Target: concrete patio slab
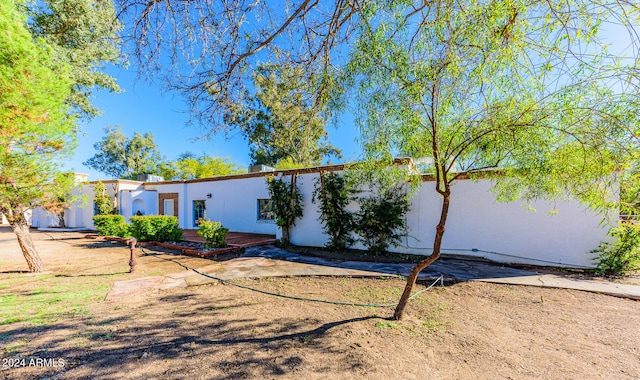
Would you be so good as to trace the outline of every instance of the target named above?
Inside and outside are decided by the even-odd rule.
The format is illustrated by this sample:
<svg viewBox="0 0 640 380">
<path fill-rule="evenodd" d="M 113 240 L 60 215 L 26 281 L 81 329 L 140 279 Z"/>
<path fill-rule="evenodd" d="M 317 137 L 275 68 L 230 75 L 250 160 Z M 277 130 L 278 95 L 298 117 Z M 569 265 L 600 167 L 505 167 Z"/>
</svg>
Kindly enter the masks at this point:
<svg viewBox="0 0 640 380">
<path fill-rule="evenodd" d="M 555 275 L 547 274 L 540 274 L 535 276 L 485 279 L 478 279 L 478 281 L 497 283 L 537 286 L 553 288 L 562 288 L 571 289 L 594 292 L 614 296 L 625 298 L 640 300 L 640 286 L 623 284 L 609 281 L 589 280 L 583 280 L 573 279 Z"/>
</svg>

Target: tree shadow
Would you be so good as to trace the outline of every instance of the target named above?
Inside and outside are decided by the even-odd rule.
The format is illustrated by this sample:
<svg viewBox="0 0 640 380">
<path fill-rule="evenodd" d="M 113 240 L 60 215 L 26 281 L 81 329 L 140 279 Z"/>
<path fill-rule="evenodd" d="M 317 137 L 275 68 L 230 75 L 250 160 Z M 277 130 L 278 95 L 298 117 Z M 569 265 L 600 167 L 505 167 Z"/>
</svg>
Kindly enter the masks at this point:
<svg viewBox="0 0 640 380">
<path fill-rule="evenodd" d="M 324 371 L 340 372 L 347 376 L 353 369 L 362 367 L 365 359 L 352 349 L 336 346 L 329 332 L 339 327 L 377 318 L 373 315 L 326 322 L 313 318 L 278 318 L 257 320 L 243 312 L 243 304 L 236 299 L 219 299 L 197 309 L 174 304 L 177 298 L 164 297 L 155 302 L 180 308 L 180 312 L 159 322 L 149 322 L 143 317 L 130 316 L 84 319 L 47 326 L 23 326 L 6 329 L 12 325 L 0 326 L 0 342 L 6 346 L 38 336 L 42 346 L 37 350 L 13 353 L 22 357 L 40 357 L 64 359 L 68 365 L 63 368 L 39 368 L 38 376 L 60 375 L 66 378 L 82 378 L 86 376 L 108 378 L 116 378 L 135 371 L 136 377 L 157 378 L 240 378 L 267 377 L 293 373 L 306 366 L 304 353 L 309 351 L 322 357 L 322 365 L 314 364 L 313 371 L 320 376 Z M 75 347 L 67 341 L 70 336 L 85 345 Z M 189 323 L 194 314 L 201 317 Z M 203 301 L 191 300 L 195 303 Z"/>
</svg>

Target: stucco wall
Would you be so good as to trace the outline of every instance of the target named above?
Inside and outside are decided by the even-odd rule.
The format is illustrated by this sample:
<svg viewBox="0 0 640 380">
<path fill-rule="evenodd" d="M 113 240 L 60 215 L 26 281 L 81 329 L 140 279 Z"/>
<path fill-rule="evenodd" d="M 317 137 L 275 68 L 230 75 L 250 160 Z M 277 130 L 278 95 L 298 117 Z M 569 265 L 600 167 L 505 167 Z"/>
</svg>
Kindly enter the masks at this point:
<svg viewBox="0 0 640 380">
<path fill-rule="evenodd" d="M 185 200 L 186 184 L 182 183 L 169 184 L 155 183 L 147 183 L 144 190 L 156 192 L 155 199 L 156 204 L 155 207 L 155 213 L 166 215 L 160 212 L 160 207 L 159 203 L 165 199 L 167 194 L 177 194 L 177 201 L 175 204 L 178 212 L 174 216 L 178 217 L 180 227 L 185 229 L 185 211 L 186 213 Z"/>
<path fill-rule="evenodd" d="M 559 201 L 554 204 L 542 201 L 532 204 L 537 211 L 526 211 L 521 202 L 497 203 L 490 190 L 492 183 L 486 180 L 475 181 L 462 180 L 455 183 L 452 189 L 451 202 L 443 244 L 443 253 L 481 256 L 499 262 L 528 263 L 543 265 L 593 266 L 591 250 L 597 247 L 599 242 L 607 239 L 608 225 L 601 223 L 603 217 L 590 211 L 576 201 L 570 202 Z M 440 215 L 441 199 L 435 190 L 433 182 L 423 182 L 418 192 L 412 200 L 407 222 L 410 230 L 400 246 L 392 248 L 393 252 L 430 255 L 436 227 Z M 304 217 L 297 221 L 291 232 L 291 240 L 293 244 L 307 246 L 324 246 L 328 237 L 323 233 L 317 205 L 311 202 L 314 181 L 319 174 L 306 174 L 298 177 L 298 184 L 304 196 Z M 352 203 L 348 209 L 355 211 L 358 206 Z M 548 215 L 552 209 L 559 210 L 555 215 Z M 364 249 L 360 243 L 353 248 Z"/>
<path fill-rule="evenodd" d="M 148 184 L 147 189 L 152 188 L 160 194 L 167 193 L 178 193 L 179 217 L 180 227 L 187 229 L 198 228 L 194 225 L 193 200 L 204 200 L 206 207 L 206 218 L 213 221 L 219 221 L 227 228 L 235 232 L 242 232 L 276 234 L 276 223 L 257 221 L 257 199 L 269 198 L 264 177 L 255 177 L 253 178 L 241 178 L 221 181 L 199 182 L 184 184 Z M 210 199 L 206 194 L 211 194 Z"/>
<path fill-rule="evenodd" d="M 607 224 L 600 224 L 602 217 L 593 213 L 577 202 L 535 202 L 536 211 L 527 211 L 520 202 L 506 204 L 496 203 L 490 190 L 491 181 L 460 180 L 453 185 L 450 211 L 443 243 L 443 253 L 482 256 L 496 261 L 571 266 L 592 266 L 590 250 L 596 248 L 599 242 L 607 239 Z M 281 234 L 273 221 L 257 221 L 257 200 L 269 198 L 264 177 L 241 177 L 207 181 L 141 184 L 130 181 L 120 184 L 120 213 L 129 218 L 142 206 L 144 215 L 157 214 L 162 194 L 177 194 L 178 217 L 181 228 L 193 229 L 193 200 L 205 200 L 206 218 L 221 223 L 232 231 L 258 233 Z M 442 200 L 435 191 L 433 182 L 422 182 L 420 189 L 412 200 L 407 220 L 410 230 L 400 245 L 390 250 L 396 252 L 426 255 L 430 254 Z M 298 175 L 297 183 L 303 198 L 304 216 L 297 221 L 291 232 L 292 244 L 306 246 L 324 246 L 328 240 L 320 224 L 318 207 L 312 201 L 314 182 L 318 177 L 317 173 Z M 86 195 L 86 203 L 73 209 L 67 217 L 69 227 L 93 227 L 93 185 L 85 185 L 79 190 Z M 48 217 L 38 215 L 38 219 L 41 226 L 49 222 Z M 105 186 L 108 193 L 113 194 L 112 181 L 106 181 Z M 351 211 L 357 211 L 357 203 L 348 206 Z M 550 209 L 558 209 L 557 215 L 548 215 Z M 360 243 L 353 248 L 364 248 Z"/>
<path fill-rule="evenodd" d="M 142 215 L 154 215 L 158 214 L 158 196 L 156 191 L 144 190 L 125 190 L 121 192 L 121 201 L 120 214 L 124 216 L 127 222 L 129 222 L 129 217 L 135 215 L 139 210 Z"/>
<path fill-rule="evenodd" d="M 73 195 L 79 196 L 79 198 L 72 206 L 65 210 L 65 218 L 66 226 L 70 228 L 80 228 L 95 229 L 92 218 L 94 214 L 94 189 L 95 183 L 85 183 L 72 191 Z M 127 198 L 123 200 L 123 193 L 130 191 L 135 191 L 142 188 L 142 183 L 134 181 L 125 181 L 107 180 L 102 182 L 105 187 L 105 191 L 113 201 L 116 188 L 118 191 L 118 209 L 119 213 L 127 212 L 131 206 L 131 199 Z M 40 208 L 35 208 L 31 222 L 32 227 L 46 227 L 57 226 L 58 218 L 54 215 Z"/>
</svg>

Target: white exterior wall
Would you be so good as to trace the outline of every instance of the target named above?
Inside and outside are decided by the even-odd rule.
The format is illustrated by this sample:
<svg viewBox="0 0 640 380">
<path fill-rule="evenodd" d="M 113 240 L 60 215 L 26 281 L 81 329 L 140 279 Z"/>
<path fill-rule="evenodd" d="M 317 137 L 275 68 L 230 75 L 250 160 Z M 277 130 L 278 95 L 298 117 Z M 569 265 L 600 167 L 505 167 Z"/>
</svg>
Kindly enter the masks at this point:
<svg viewBox="0 0 640 380">
<path fill-rule="evenodd" d="M 455 183 L 452 188 L 451 203 L 442 248 L 443 253 L 482 256 L 497 262 L 514 263 L 526 263 L 542 265 L 593 266 L 591 250 L 596 248 L 601 241 L 608 239 L 606 223 L 601 225 L 602 217 L 589 210 L 575 201 L 569 202 L 559 201 L 554 205 L 541 201 L 532 204 L 537 211 L 526 211 L 520 202 L 506 203 L 497 203 L 490 190 L 491 182 L 487 180 L 474 181 L 462 180 Z M 441 199 L 435 190 L 433 182 L 423 182 L 420 189 L 412 200 L 407 220 L 410 231 L 399 247 L 390 248 L 392 252 L 430 255 L 441 208 Z M 324 246 L 328 240 L 322 229 L 317 206 L 311 202 L 314 181 L 318 174 L 307 174 L 298 176 L 298 185 L 304 196 L 304 216 L 297 221 L 291 232 L 291 242 L 296 245 L 309 246 Z M 553 209 L 560 210 L 554 216 L 547 213 Z M 349 208 L 354 212 L 358 206 L 352 204 Z M 352 248 L 363 249 L 362 244 L 357 244 Z"/>
<path fill-rule="evenodd" d="M 58 225 L 58 219 L 54 213 L 50 213 L 43 209 L 38 207 L 33 210 L 32 211 L 31 219 L 30 223 L 32 227 L 50 227 Z"/>
<path fill-rule="evenodd" d="M 275 221 L 257 221 L 257 200 L 269 198 L 267 188 L 264 177 L 250 177 L 215 181 L 172 184 L 147 184 L 145 188 L 156 190 L 158 194 L 165 193 L 178 193 L 178 215 L 180 227 L 184 229 L 195 229 L 193 210 L 193 200 L 204 200 L 206 207 L 206 218 L 213 221 L 219 221 L 225 227 L 235 232 L 247 232 L 252 233 L 275 234 L 276 230 Z M 207 194 L 211 194 L 211 198 L 207 198 Z"/>
<path fill-rule="evenodd" d="M 193 227 L 186 227 L 186 199 L 185 195 L 187 192 L 187 185 L 183 183 L 171 183 L 167 184 L 157 183 L 145 183 L 145 190 L 155 192 L 155 213 L 160 215 L 159 206 L 159 195 L 167 193 L 178 193 L 178 214 L 176 215 L 178 218 L 180 228 L 187 229 Z"/>
<path fill-rule="evenodd" d="M 465 180 L 455 183 L 452 189 L 451 202 L 443 244 L 443 251 L 447 253 L 474 255 L 482 256 L 498 262 L 506 262 L 574 266 L 593 266 L 591 250 L 595 249 L 601 241 L 607 240 L 608 227 L 606 223 L 601 225 L 602 217 L 576 201 L 558 201 L 554 204 L 543 201 L 533 203 L 534 211 L 529 211 L 524 208 L 522 202 L 497 203 L 491 190 L 492 184 L 489 180 L 474 181 Z M 440 214 L 441 198 L 435 193 L 433 182 L 425 182 L 413 201 L 411 211 L 407 216 L 411 232 L 406 245 L 406 252 L 428 254 L 435 234 L 435 228 Z M 497 253 L 477 252 L 468 250 L 476 249 Z M 551 210 L 557 210 L 557 214 L 549 215 Z"/>
<path fill-rule="evenodd" d="M 276 226 L 274 221 L 258 221 L 258 199 L 265 199 L 269 198 L 265 177 L 251 177 L 220 181 L 189 183 L 187 202 L 189 206 L 187 212 L 189 228 L 196 228 L 193 224 L 193 200 L 206 200 L 206 218 L 213 221 L 219 221 L 225 227 L 235 232 L 241 232 L 271 234 L 276 234 Z M 211 194 L 211 198 L 207 198 L 207 194 Z"/>
<path fill-rule="evenodd" d="M 121 201 L 120 214 L 124 216 L 127 223 L 129 223 L 129 218 L 135 215 L 139 210 L 142 215 L 158 215 L 158 198 L 157 191 L 153 190 L 125 190 L 121 192 Z"/>
<path fill-rule="evenodd" d="M 526 211 L 520 202 L 504 204 L 495 202 L 490 180 L 460 180 L 453 185 L 447 228 L 443 242 L 443 253 L 482 256 L 498 262 L 505 262 L 575 266 L 594 266 L 589 251 L 597 247 L 600 241 L 607 240 L 607 224 L 600 224 L 602 217 L 588 210 L 577 202 L 558 201 L 555 206 L 547 202 L 538 202 L 533 205 L 537 211 Z M 281 232 L 274 221 L 257 221 L 257 200 L 269 198 L 264 176 L 183 183 L 148 183 L 144 185 L 131 181 L 120 182 L 119 207 L 121 214 L 128 218 L 139 209 L 146 215 L 159 214 L 159 193 L 178 193 L 178 216 L 181 229 L 194 229 L 193 218 L 193 200 L 204 200 L 206 205 L 206 218 L 221 223 L 233 232 L 265 233 L 280 236 Z M 398 247 L 390 248 L 394 252 L 426 255 L 430 254 L 442 200 L 435 191 L 433 182 L 424 182 L 412 201 L 407 218 L 409 234 Z M 324 246 L 328 240 L 322 229 L 318 207 L 312 201 L 314 182 L 320 174 L 298 174 L 297 184 L 303 197 L 303 217 L 297 220 L 291 232 L 291 243 L 303 246 Z M 68 227 L 93 228 L 93 185 L 87 184 L 78 191 L 86 195 L 84 204 L 71 209 L 67 214 Z M 40 210 L 34 216 L 32 225 L 45 227 L 52 224 L 45 212 Z M 106 192 L 113 196 L 113 181 L 105 181 Z M 358 204 L 352 203 L 348 208 L 356 212 Z M 547 215 L 554 208 L 560 211 L 555 215 Z M 363 249 L 363 245 L 357 244 L 353 248 Z M 284 179 L 291 180 L 288 174 Z"/>
<path fill-rule="evenodd" d="M 297 175 L 296 184 L 303 198 L 303 217 L 296 220 L 294 225 L 290 232 L 290 240 L 293 245 L 323 247 L 328 241 L 328 236 L 324 233 L 322 224 L 319 219 L 320 215 L 319 207 L 312 202 L 314 183 L 319 177 L 319 173 L 311 173 L 313 174 Z M 291 176 L 286 176 L 282 179 L 288 182 L 291 180 Z"/>
<path fill-rule="evenodd" d="M 71 207 L 65 210 L 65 220 L 67 228 L 80 228 L 95 229 L 92 218 L 94 215 L 94 188 L 95 184 L 86 183 L 73 190 L 73 195 L 81 197 Z M 142 183 L 133 181 L 122 181 L 108 180 L 103 182 L 105 187 L 105 191 L 113 201 L 116 187 L 114 185 L 118 184 L 118 209 L 120 214 L 130 206 L 132 202 L 127 202 L 128 199 L 123 199 L 123 194 L 128 191 L 133 191 L 141 188 Z M 41 228 L 58 226 L 58 220 L 57 216 L 40 208 L 36 208 L 31 219 L 31 226 Z"/>
</svg>

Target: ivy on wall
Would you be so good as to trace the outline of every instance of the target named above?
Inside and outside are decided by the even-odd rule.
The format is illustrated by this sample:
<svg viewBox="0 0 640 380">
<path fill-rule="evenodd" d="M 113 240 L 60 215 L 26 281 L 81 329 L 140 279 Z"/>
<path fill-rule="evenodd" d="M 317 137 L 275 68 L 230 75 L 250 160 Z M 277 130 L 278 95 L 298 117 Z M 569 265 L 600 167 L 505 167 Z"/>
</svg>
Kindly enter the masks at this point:
<svg viewBox="0 0 640 380">
<path fill-rule="evenodd" d="M 302 217 L 303 213 L 302 200 L 302 196 L 296 184 L 297 178 L 297 173 L 291 175 L 291 181 L 286 183 L 283 179 L 270 176 L 266 177 L 270 197 L 272 201 L 272 207 L 276 217 L 276 224 L 282 228 L 282 236 L 281 243 L 284 245 L 290 245 L 290 229 L 294 226 L 296 219 Z"/>
<path fill-rule="evenodd" d="M 319 218 L 323 225 L 324 232 L 329 236 L 329 240 L 326 246 L 329 249 L 340 251 L 344 251 L 355 242 L 352 234 L 354 227 L 354 219 L 353 214 L 346 209 L 353 197 L 344 178 L 340 175 L 333 172 L 321 172 L 314 185 L 314 191 L 312 201 L 317 204 L 321 213 Z"/>
</svg>

